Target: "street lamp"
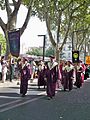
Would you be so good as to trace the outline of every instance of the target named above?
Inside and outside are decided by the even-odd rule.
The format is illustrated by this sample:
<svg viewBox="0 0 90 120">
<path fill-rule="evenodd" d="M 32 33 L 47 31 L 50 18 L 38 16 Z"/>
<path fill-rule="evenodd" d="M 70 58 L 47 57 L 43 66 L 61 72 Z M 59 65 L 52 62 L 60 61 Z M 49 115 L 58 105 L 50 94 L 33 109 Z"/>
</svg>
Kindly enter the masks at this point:
<svg viewBox="0 0 90 120">
<path fill-rule="evenodd" d="M 45 43 L 46 35 L 38 35 L 38 37 L 43 37 L 43 60 L 44 62 L 45 52 Z"/>
<path fill-rule="evenodd" d="M 72 33 L 72 52 L 74 49 L 74 30 Z"/>
</svg>

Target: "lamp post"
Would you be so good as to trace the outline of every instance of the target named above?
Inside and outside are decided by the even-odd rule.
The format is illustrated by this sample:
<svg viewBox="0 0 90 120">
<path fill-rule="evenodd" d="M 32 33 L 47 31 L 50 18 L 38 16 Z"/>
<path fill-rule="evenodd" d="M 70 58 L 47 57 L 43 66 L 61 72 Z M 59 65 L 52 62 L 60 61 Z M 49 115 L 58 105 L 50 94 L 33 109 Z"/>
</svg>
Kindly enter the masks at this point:
<svg viewBox="0 0 90 120">
<path fill-rule="evenodd" d="M 46 35 L 38 35 L 38 37 L 43 37 L 43 60 L 44 62 L 45 52 L 45 43 Z"/>
<path fill-rule="evenodd" d="M 84 57 L 84 64 L 86 61 L 86 39 L 85 41 L 85 46 Z"/>
<path fill-rule="evenodd" d="M 74 30 L 72 33 L 72 52 L 74 49 Z"/>
</svg>

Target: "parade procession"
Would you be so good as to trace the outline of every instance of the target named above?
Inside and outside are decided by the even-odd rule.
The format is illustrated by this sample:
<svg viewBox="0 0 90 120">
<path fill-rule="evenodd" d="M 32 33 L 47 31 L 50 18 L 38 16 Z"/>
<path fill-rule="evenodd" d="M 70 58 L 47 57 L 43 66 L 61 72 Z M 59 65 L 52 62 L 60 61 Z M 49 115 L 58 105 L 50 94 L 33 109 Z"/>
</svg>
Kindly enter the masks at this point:
<svg viewBox="0 0 90 120">
<path fill-rule="evenodd" d="M 60 63 L 56 62 L 56 60 L 55 56 L 50 55 L 48 60 L 50 61 L 46 61 L 40 60 L 36 61 L 32 59 L 32 60 L 29 59 L 24 57 L 17 59 L 17 61 L 13 58 L 8 61 L 5 60 L 4 56 L 1 57 L 0 68 L 0 80 L 3 84 L 8 81 L 12 82 L 13 81 L 17 81 L 17 85 L 18 83 L 20 86 L 20 93 L 21 97 L 23 97 L 27 95 L 28 87 L 28 83 L 33 83 L 34 80 L 36 80 L 37 90 L 44 89 L 46 92 L 47 97 L 49 100 L 56 96 L 55 95 L 55 94 L 57 90 L 66 91 L 70 91 L 74 88 L 81 88 L 86 80 L 89 78 L 90 74 L 90 66 L 87 64 L 82 63 L 80 60 L 74 63 L 70 62 L 72 61 L 60 60 Z"/>
<path fill-rule="evenodd" d="M 90 120 L 90 0 L 0 0 L 0 120 Z"/>
</svg>

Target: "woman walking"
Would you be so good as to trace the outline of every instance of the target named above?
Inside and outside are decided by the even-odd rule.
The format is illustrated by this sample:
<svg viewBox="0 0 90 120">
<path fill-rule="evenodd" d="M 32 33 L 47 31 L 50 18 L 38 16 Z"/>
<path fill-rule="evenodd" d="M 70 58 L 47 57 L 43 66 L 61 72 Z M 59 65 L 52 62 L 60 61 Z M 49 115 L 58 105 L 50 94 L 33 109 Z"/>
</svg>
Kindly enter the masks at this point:
<svg viewBox="0 0 90 120">
<path fill-rule="evenodd" d="M 81 63 L 77 63 L 75 67 L 76 76 L 76 80 L 74 84 L 77 88 L 80 88 L 82 85 L 82 80 L 81 73 L 83 72 L 82 67 L 80 64 Z"/>
<path fill-rule="evenodd" d="M 30 70 L 28 68 L 27 61 L 28 60 L 24 58 L 22 60 L 22 64 L 21 75 L 21 79 L 20 83 L 21 81 L 20 86 L 20 93 L 22 96 L 23 97 L 26 95 L 28 87 L 28 82 L 30 75 Z"/>
<path fill-rule="evenodd" d="M 46 80 L 47 86 L 46 91 L 48 99 L 51 99 L 55 96 L 56 84 L 58 77 L 58 71 L 57 73 L 58 68 L 57 70 L 58 66 L 57 68 L 58 63 L 56 62 L 55 61 L 50 69 L 47 63 L 45 66 L 45 72 L 44 77 Z"/>
<path fill-rule="evenodd" d="M 47 88 L 46 86 L 46 91 L 48 99 L 51 99 L 52 98 L 52 94 L 53 88 L 51 76 L 51 72 L 47 63 L 45 66 L 44 79 L 46 82 Z"/>
<path fill-rule="evenodd" d="M 65 66 L 66 76 L 66 82 L 65 87 L 66 85 L 65 91 L 68 87 L 69 91 L 71 91 L 73 87 L 73 75 L 74 67 L 69 60 L 68 62 L 67 60 L 67 65 Z"/>
</svg>

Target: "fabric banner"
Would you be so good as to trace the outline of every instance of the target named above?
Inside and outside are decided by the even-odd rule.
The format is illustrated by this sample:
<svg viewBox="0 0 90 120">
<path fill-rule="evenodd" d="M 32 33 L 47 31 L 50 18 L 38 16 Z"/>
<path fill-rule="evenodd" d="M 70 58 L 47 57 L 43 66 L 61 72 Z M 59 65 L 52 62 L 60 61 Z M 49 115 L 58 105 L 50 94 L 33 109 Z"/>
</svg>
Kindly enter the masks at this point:
<svg viewBox="0 0 90 120">
<path fill-rule="evenodd" d="M 90 65 L 90 56 L 86 56 L 86 64 Z"/>
<path fill-rule="evenodd" d="M 72 51 L 72 62 L 75 63 L 79 63 L 79 51 Z"/>
<path fill-rule="evenodd" d="M 12 31 L 8 32 L 8 36 L 10 48 L 10 52 L 12 56 L 19 57 L 20 49 L 20 30 L 14 30 L 16 31 Z"/>
</svg>

